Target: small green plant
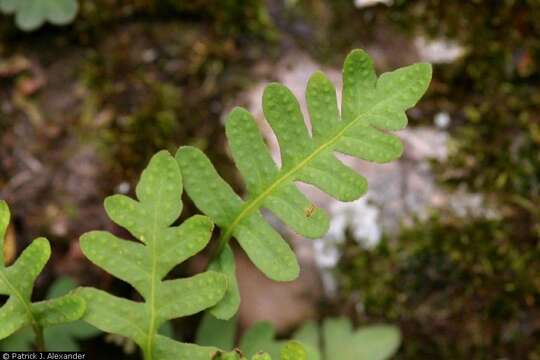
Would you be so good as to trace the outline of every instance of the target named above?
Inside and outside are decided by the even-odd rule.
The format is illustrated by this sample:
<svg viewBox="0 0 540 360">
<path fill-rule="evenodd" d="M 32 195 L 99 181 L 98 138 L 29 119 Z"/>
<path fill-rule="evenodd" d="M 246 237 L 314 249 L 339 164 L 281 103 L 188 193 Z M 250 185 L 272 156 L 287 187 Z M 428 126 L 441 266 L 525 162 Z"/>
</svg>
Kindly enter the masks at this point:
<svg viewBox="0 0 540 360">
<path fill-rule="evenodd" d="M 4 262 L 3 251 L 0 251 L 0 295 L 7 295 L 8 299 L 0 309 L 0 339 L 4 339 L 18 330 L 27 326 L 31 327 L 35 334 L 36 342 L 36 349 L 44 350 L 44 339 L 43 332 L 44 328 L 77 320 L 84 314 L 85 308 L 84 300 L 77 295 L 69 294 L 48 300 L 32 303 L 31 298 L 34 282 L 50 257 L 51 251 L 48 240 L 44 238 L 38 238 L 31 243 L 11 266 L 7 267 Z M 10 218 L 9 208 L 5 201 L 0 201 L 0 249 L 4 250 L 4 239 Z"/>
<path fill-rule="evenodd" d="M 285 360 L 307 360 L 307 354 L 305 349 L 303 345 L 298 342 L 294 341 L 288 341 L 283 347 L 279 354 L 275 356 L 272 356 L 268 353 L 261 351 L 259 351 L 250 356 L 245 355 L 242 351 L 238 349 L 228 352 L 223 352 L 219 351 L 214 355 L 213 359 L 226 360 L 245 360 L 249 359 L 254 360 L 270 360 L 274 359 Z"/>
<path fill-rule="evenodd" d="M 386 325 L 375 325 L 362 327 L 354 331 L 350 320 L 345 318 L 330 318 L 324 320 L 320 328 L 315 322 L 306 322 L 291 338 L 302 344 L 305 351 L 307 360 L 382 360 L 389 359 L 397 350 L 401 341 L 400 331 L 394 326 Z M 280 353 L 289 341 L 275 340 L 275 331 L 271 323 L 263 321 L 255 324 L 246 331 L 239 341 L 239 349 L 248 356 L 254 355 L 260 350 L 265 351 L 273 358 L 277 358 Z M 224 349 L 233 349 L 236 334 L 236 319 L 223 320 L 217 319 L 205 313 L 197 332 L 196 343 L 206 346 L 214 346 Z"/>
<path fill-rule="evenodd" d="M 78 340 L 88 339 L 99 335 L 100 331 L 84 322 L 79 320 L 73 322 L 56 325 L 44 329 L 44 342 L 45 348 L 49 351 L 80 351 Z M 9 351 L 31 351 L 35 340 L 35 335 L 31 328 L 25 327 L 0 342 L 0 350 Z M 56 280 L 49 289 L 47 293 L 46 299 L 53 299 L 64 295 L 75 289 L 77 285 L 73 280 L 67 277 L 61 277 Z"/>
<path fill-rule="evenodd" d="M 261 351 L 266 352 L 271 358 L 278 359 L 283 349 L 289 341 L 275 340 L 275 331 L 271 323 L 265 321 L 261 321 L 248 328 L 239 341 L 238 346 L 238 350 L 248 358 L 256 355 Z M 197 344 L 205 346 L 212 346 L 229 351 L 234 351 L 237 328 L 237 321 L 236 317 L 226 320 L 221 320 L 214 317 L 211 313 L 206 312 L 198 328 L 195 340 Z M 306 352 L 307 359 L 312 360 L 308 355 L 311 351 L 306 343 L 302 342 L 303 347 Z M 293 340 L 300 340 L 294 337 Z"/>
<path fill-rule="evenodd" d="M 82 288 L 77 291 L 87 302 L 88 308 L 83 320 L 104 331 L 122 335 L 132 339 L 141 347 L 145 359 L 187 359 L 208 358 L 213 350 L 180 343 L 157 334 L 159 327 L 168 320 L 196 313 L 214 305 L 222 298 L 227 287 L 226 276 L 211 270 L 186 279 L 163 280 L 173 267 L 202 250 L 210 239 L 213 225 L 209 219 L 197 214 L 178 226 L 171 226 L 178 218 L 181 212 L 182 176 L 174 159 L 166 150 L 154 155 L 135 189 L 138 201 L 123 195 L 115 195 L 105 199 L 105 208 L 110 218 L 119 225 L 125 228 L 136 238 L 137 242 L 121 239 L 108 232 L 94 231 L 83 235 L 80 240 L 83 253 L 93 262 L 108 272 L 132 285 L 144 297 L 144 302 L 137 302 L 117 297 L 95 288 Z"/>
<path fill-rule="evenodd" d="M 95 231 L 84 234 L 80 240 L 81 250 L 92 262 L 114 276 L 132 285 L 142 297 L 142 302 L 121 298 L 94 288 L 84 287 L 60 298 L 30 304 L 33 283 L 50 255 L 50 247 L 46 239 L 35 240 L 13 266 L 6 269 L 0 256 L 0 293 L 10 296 L 0 311 L 0 339 L 8 336 L 24 325 L 31 325 L 36 333 L 38 348 L 43 348 L 43 327 L 80 319 L 103 331 L 132 339 L 141 349 L 145 360 L 272 359 L 290 360 L 317 359 L 338 360 L 387 359 L 399 345 L 399 332 L 393 327 L 372 327 L 354 332 L 348 320 L 326 320 L 322 330 L 323 344 L 318 344 L 319 330 L 313 323 L 302 329 L 296 338 L 306 343 L 275 341 L 272 325 L 262 323 L 250 330 L 239 343 L 242 350 L 232 349 L 233 335 L 216 343 L 189 344 L 176 341 L 157 332 L 167 321 L 209 309 L 213 317 L 229 320 L 236 314 L 240 301 L 230 240 L 234 237 L 256 266 L 270 278 L 279 281 L 293 280 L 298 276 L 299 268 L 295 255 L 287 243 L 262 216 L 260 210 L 265 207 L 301 235 L 314 238 L 324 235 L 328 228 L 328 217 L 297 189 L 295 182 L 300 181 L 314 185 L 339 200 L 352 202 L 367 190 L 367 181 L 338 160 L 333 153 L 338 152 L 379 163 L 391 161 L 401 155 L 403 147 L 399 139 L 386 132 L 401 129 L 408 123 L 405 111 L 415 105 L 430 84 L 431 68 L 429 64 L 416 64 L 376 77 L 372 61 L 364 51 L 354 50 L 345 61 L 343 75 L 343 102 L 339 113 L 334 86 L 322 73 L 316 72 L 309 80 L 306 97 L 312 125 L 311 136 L 305 126 L 298 102 L 287 88 L 276 83 L 266 87 L 263 99 L 264 113 L 277 136 L 281 149 L 281 167 L 274 163 L 253 118 L 246 110 L 235 108 L 228 117 L 226 130 L 235 162 L 246 182 L 248 196 L 242 200 L 217 173 L 209 160 L 201 151 L 191 147 L 181 147 L 174 158 L 165 150 L 154 155 L 143 172 L 135 191 L 137 200 L 119 194 L 105 199 L 105 211 L 115 223 L 129 231 L 136 241 L 121 239 L 109 232 Z M 188 278 L 164 280 L 173 268 L 205 248 L 211 238 L 214 222 L 221 230 L 218 244 L 207 271 Z M 196 215 L 175 226 L 182 210 L 181 198 L 184 185 L 189 196 L 206 216 Z M 6 202 L 0 202 L 0 237 L 2 241 L 10 217 Z"/>
<path fill-rule="evenodd" d="M 387 325 L 371 325 L 354 331 L 350 320 L 345 318 L 338 318 L 334 319 L 328 319 L 323 323 L 321 331 L 324 344 L 324 359 L 329 360 L 382 360 L 390 358 L 398 349 L 401 339 L 399 330 L 396 327 Z"/>
<path fill-rule="evenodd" d="M 0 11 L 6 14 L 14 14 L 17 27 L 25 31 L 32 31 L 40 27 L 46 22 L 56 25 L 65 25 L 71 23 L 77 14 L 78 10 L 78 4 L 77 0 L 0 0 Z"/>
<path fill-rule="evenodd" d="M 234 237 L 251 260 L 266 276 L 277 281 L 290 281 L 298 276 L 299 268 L 295 255 L 289 246 L 261 215 L 260 210 L 265 207 L 298 233 L 309 238 L 319 238 L 327 232 L 329 223 L 327 215 L 313 204 L 296 188 L 295 181 L 312 184 L 340 201 L 351 201 L 360 197 L 368 189 L 366 180 L 338 160 L 334 153 L 339 152 L 377 163 L 384 163 L 399 158 L 403 149 L 400 139 L 386 132 L 404 128 L 407 123 L 406 110 L 414 106 L 427 89 L 431 78 L 431 66 L 423 62 L 386 73 L 377 78 L 371 58 L 364 51 L 355 50 L 345 60 L 343 72 L 343 98 L 340 115 L 334 85 L 320 72 L 316 72 L 308 82 L 306 96 L 312 127 L 311 136 L 306 128 L 299 104 L 291 92 L 282 84 L 271 84 L 264 90 L 263 107 L 265 116 L 276 135 L 281 149 L 281 168 L 273 161 L 251 114 L 242 108 L 235 108 L 229 115 L 226 122 L 226 131 L 235 163 L 245 180 L 248 196 L 242 200 L 218 174 L 205 154 L 193 147 L 181 147 L 175 155 L 184 178 L 186 190 L 199 209 L 213 220 L 221 229 L 218 248 L 210 268 L 227 273 L 230 283 L 226 297 L 212 311 L 216 317 L 225 319 L 233 316 L 239 305 L 240 298 L 234 275 L 234 265 L 229 242 Z"/>
</svg>

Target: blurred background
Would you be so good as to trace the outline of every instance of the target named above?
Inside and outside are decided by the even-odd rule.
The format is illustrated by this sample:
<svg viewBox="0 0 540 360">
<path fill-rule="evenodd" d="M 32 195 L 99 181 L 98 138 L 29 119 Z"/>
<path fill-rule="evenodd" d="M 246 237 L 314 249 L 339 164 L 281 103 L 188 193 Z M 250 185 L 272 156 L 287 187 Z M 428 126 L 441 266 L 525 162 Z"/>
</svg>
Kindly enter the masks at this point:
<svg viewBox="0 0 540 360">
<path fill-rule="evenodd" d="M 299 280 L 284 285 L 266 279 L 237 251 L 242 300 L 239 322 L 242 329 L 259 320 L 269 319 L 285 337 L 307 320 L 342 315 L 361 325 L 383 322 L 398 325 L 404 338 L 397 359 L 540 359 L 540 2 L 536 0 L 464 1 L 410 0 L 243 0 L 204 1 L 146 0 L 79 0 L 74 12 L 60 19 L 35 18 L 33 14 L 13 14 L 8 0 L 0 0 L 0 197 L 9 203 L 14 217 L 5 250 L 10 260 L 40 234 L 50 239 L 55 253 L 36 285 L 35 299 L 43 299 L 58 280 L 68 277 L 79 284 L 96 286 L 125 297 L 138 298 L 133 289 L 87 262 L 78 247 L 78 237 L 88 230 L 103 229 L 123 233 L 107 219 L 101 202 L 112 193 L 132 194 L 138 175 L 154 152 L 165 148 L 174 153 L 179 145 L 195 145 L 206 152 L 223 176 L 242 194 L 244 186 L 232 163 L 225 140 L 223 118 L 234 105 L 243 105 L 256 114 L 275 154 L 279 152 L 260 112 L 261 91 L 270 80 L 287 84 L 303 103 L 306 80 L 313 71 L 321 68 L 340 89 L 342 61 L 350 50 L 361 47 L 372 55 L 379 73 L 418 61 L 434 63 L 434 77 L 427 95 L 409 113 L 409 127 L 398 134 L 407 145 L 403 158 L 395 163 L 376 166 L 358 161 L 349 163 L 367 176 L 370 186 L 367 196 L 353 203 L 340 203 L 304 187 L 333 216 L 328 236 L 314 241 L 299 238 L 282 228 L 296 249 L 303 267 Z M 132 344 L 121 339 L 83 330 L 77 344 L 92 354 L 104 358 L 137 358 Z M 171 324 L 176 338 L 192 341 L 199 316 Z M 196 272 L 206 262 L 204 254 L 174 272 L 180 276 Z M 197 212 L 187 198 L 183 218 Z"/>
</svg>

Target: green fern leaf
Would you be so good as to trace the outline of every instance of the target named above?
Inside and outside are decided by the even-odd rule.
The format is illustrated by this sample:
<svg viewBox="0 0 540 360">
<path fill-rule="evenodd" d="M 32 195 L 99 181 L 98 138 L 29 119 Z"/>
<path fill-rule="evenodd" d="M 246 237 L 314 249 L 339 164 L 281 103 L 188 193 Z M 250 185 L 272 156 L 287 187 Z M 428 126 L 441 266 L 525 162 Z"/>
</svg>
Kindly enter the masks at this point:
<svg viewBox="0 0 540 360">
<path fill-rule="evenodd" d="M 44 340 L 45 348 L 49 351 L 81 351 L 77 340 L 87 339 L 96 336 L 101 332 L 84 322 L 81 320 L 49 327 L 44 329 Z M 31 351 L 35 340 L 35 335 L 30 327 L 25 327 L 0 342 L 0 350 L 7 351 Z M 47 293 L 46 299 L 51 299 L 65 295 L 76 288 L 77 284 L 71 279 L 67 277 L 60 277 L 52 284 Z"/>
<path fill-rule="evenodd" d="M 280 360 L 306 360 L 308 359 L 306 351 L 302 344 L 296 341 L 288 341 L 282 349 L 280 355 Z"/>
<path fill-rule="evenodd" d="M 195 340 L 195 343 L 204 346 L 213 346 L 225 351 L 230 351 L 234 348 L 237 324 L 237 315 L 227 320 L 216 319 L 210 312 L 205 312 L 197 329 Z"/>
<path fill-rule="evenodd" d="M 281 150 L 281 168 L 274 163 L 252 115 L 242 108 L 235 108 L 229 115 L 226 122 L 226 131 L 234 160 L 246 184 L 247 198 L 242 200 L 218 174 L 206 156 L 194 147 L 181 147 L 175 155 L 185 180 L 186 191 L 200 210 L 211 218 L 222 230 L 218 252 L 220 254 L 233 236 L 254 264 L 271 279 L 279 281 L 293 280 L 298 276 L 299 268 L 294 254 L 289 246 L 261 215 L 260 208 L 266 208 L 301 235 L 312 238 L 320 237 L 326 233 L 329 221 L 324 211 L 315 207 L 293 184 L 298 181 L 312 184 L 340 201 L 353 201 L 367 191 L 367 180 L 336 159 L 335 152 L 351 155 L 369 161 L 383 163 L 399 158 L 403 149 L 401 140 L 385 131 L 404 129 L 407 121 L 405 111 L 414 106 L 427 89 L 431 78 L 431 65 L 422 63 L 409 66 L 376 77 L 371 58 L 363 50 L 355 50 L 346 58 L 343 71 L 343 102 L 339 113 L 334 86 L 321 72 L 316 72 L 308 82 L 306 96 L 312 127 L 311 137 L 306 128 L 299 104 L 291 92 L 283 85 L 271 84 L 266 88 L 263 97 L 263 108 L 265 116 L 277 137 Z M 213 314 L 223 318 L 233 316 L 240 301 L 229 294 L 223 300 L 228 303 Z"/>
<path fill-rule="evenodd" d="M 15 20 L 16 24 L 21 30 L 28 31 L 32 31 L 40 27 L 46 22 L 56 25 L 64 25 L 73 21 L 78 11 L 78 4 L 77 0 L 0 0 L 0 11 L 8 14 L 15 13 Z"/>
<path fill-rule="evenodd" d="M 270 360 L 274 359 L 285 360 L 308 360 L 306 351 L 303 346 L 299 342 L 295 341 L 288 341 L 283 347 L 281 351 L 278 356 L 273 357 L 268 353 L 261 351 L 257 352 L 251 357 L 245 355 L 238 349 L 228 352 L 217 351 L 212 358 L 214 360 L 245 360 L 249 359 L 254 360 Z"/>
<path fill-rule="evenodd" d="M 272 323 L 265 321 L 260 321 L 251 326 L 244 334 L 240 341 L 240 347 L 246 354 L 255 356 L 255 351 L 265 351 L 273 358 L 282 357 L 285 349 L 291 342 L 276 339 L 276 333 Z M 301 344 L 302 348 L 302 352 L 306 353 L 306 359 L 313 360 L 320 360 L 320 355 L 318 349 L 318 336 L 318 331 L 317 326 L 313 323 L 308 323 L 294 334 L 292 342 Z M 218 322 L 219 320 L 214 321 Z"/>
<path fill-rule="evenodd" d="M 25 326 L 31 326 L 36 334 L 38 347 L 43 347 L 43 328 L 76 320 L 82 317 L 85 310 L 84 300 L 78 296 L 70 294 L 48 300 L 32 303 L 31 298 L 34 282 L 51 255 L 50 245 L 47 239 L 39 238 L 33 241 L 23 252 L 13 265 L 6 267 L 3 256 L 4 238 L 10 218 L 9 208 L 5 201 L 0 201 L 0 295 L 7 295 L 8 299 L 0 309 L 0 339 L 4 339 Z"/>
<path fill-rule="evenodd" d="M 157 335 L 155 342 L 155 359 L 162 360 L 212 360 L 217 359 L 216 354 L 219 353 L 219 349 L 212 347 L 205 347 L 187 343 L 182 343 L 160 335 Z"/>
<path fill-rule="evenodd" d="M 80 240 L 83 253 L 93 262 L 108 272 L 132 285 L 144 297 L 144 303 L 116 297 L 98 289 L 84 288 L 78 292 L 87 300 L 88 308 L 84 320 L 102 330 L 132 338 L 142 349 L 146 359 L 164 359 L 164 347 L 156 343 L 157 339 L 163 343 L 167 341 L 156 335 L 159 328 L 167 320 L 193 314 L 215 305 L 224 296 L 227 286 L 226 276 L 213 270 L 183 279 L 163 280 L 173 267 L 202 250 L 209 241 L 213 225 L 208 218 L 198 215 L 192 217 L 179 226 L 170 226 L 181 214 L 182 177 L 174 158 L 165 150 L 154 156 L 142 174 L 136 189 L 138 201 L 122 195 L 115 195 L 106 199 L 105 206 L 108 215 L 114 222 L 128 230 L 139 242 L 123 240 L 107 232 L 95 231 L 83 235 Z M 178 353 L 187 347 L 178 342 L 172 351 Z M 194 350 L 193 346 L 188 346 L 188 350 L 206 352 L 204 348 Z"/>
<path fill-rule="evenodd" d="M 252 360 L 272 360 L 271 356 L 268 353 L 260 352 L 256 354 L 252 357 Z"/>
<path fill-rule="evenodd" d="M 275 329 L 270 322 L 262 321 L 254 324 L 245 332 L 240 340 L 239 349 L 246 357 L 256 359 L 265 359 L 265 357 L 277 359 L 286 343 L 285 341 L 275 340 Z M 236 335 L 237 321 L 237 316 L 227 320 L 221 320 L 216 318 L 207 311 L 204 315 L 197 331 L 196 343 L 202 345 L 216 347 L 222 350 L 227 351 L 231 354 L 237 353 L 237 351 L 232 351 Z"/>
<path fill-rule="evenodd" d="M 275 331 L 271 323 L 266 321 L 262 321 L 256 323 L 247 330 L 243 335 L 240 341 L 239 347 L 249 358 L 261 351 L 267 352 L 272 358 L 278 358 L 281 350 L 285 342 L 275 340 Z"/>
<path fill-rule="evenodd" d="M 317 324 L 311 321 L 307 322 L 292 335 L 293 343 L 301 344 L 301 355 L 294 355 L 293 359 L 317 360 L 321 359 L 332 360 L 385 360 L 393 356 L 399 347 L 401 340 L 400 330 L 396 327 L 389 325 L 375 325 L 367 326 L 354 330 L 349 319 L 345 318 L 330 318 L 325 320 L 320 328 Z M 258 359 L 272 359 L 283 358 L 287 347 L 296 348 L 288 342 L 275 339 L 275 331 L 271 323 L 263 321 L 256 323 L 248 329 L 240 339 L 239 349 L 247 358 Z M 207 346 L 227 351 L 233 348 L 236 335 L 236 317 L 226 320 L 220 320 L 206 313 L 197 332 L 196 343 Z M 222 353 L 233 359 L 240 359 L 237 351 Z"/>
<path fill-rule="evenodd" d="M 6 14 L 11 14 L 16 11 L 19 4 L 19 0 L 0 0 L 0 11 Z"/>
<path fill-rule="evenodd" d="M 221 252 L 216 260 L 210 263 L 208 269 L 220 272 L 227 277 L 228 287 L 224 298 L 217 305 L 212 308 L 211 313 L 216 317 L 220 319 L 227 319 L 231 318 L 231 314 L 234 314 L 240 302 L 240 294 L 236 277 L 236 269 L 234 255 L 232 250 L 229 245 L 225 245 L 224 249 Z"/>
<path fill-rule="evenodd" d="M 316 323 L 308 321 L 299 329 L 293 334 L 293 339 L 301 343 L 304 347 L 307 353 L 307 359 L 312 360 L 320 360 L 321 358 L 319 336 L 319 329 Z"/>
<path fill-rule="evenodd" d="M 377 325 L 367 326 L 354 331 L 350 320 L 345 318 L 326 319 L 322 327 L 323 336 L 325 347 L 325 359 L 346 360 L 385 360 L 390 358 L 397 350 L 401 341 L 400 331 L 394 326 L 386 325 Z"/>
</svg>

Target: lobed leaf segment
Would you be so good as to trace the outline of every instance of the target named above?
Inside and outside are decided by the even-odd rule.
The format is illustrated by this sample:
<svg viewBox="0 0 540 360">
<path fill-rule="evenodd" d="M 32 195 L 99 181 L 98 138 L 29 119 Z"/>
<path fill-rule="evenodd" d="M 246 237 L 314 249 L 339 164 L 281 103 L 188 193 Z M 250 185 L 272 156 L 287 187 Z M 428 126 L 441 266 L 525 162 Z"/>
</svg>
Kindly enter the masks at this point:
<svg viewBox="0 0 540 360">
<path fill-rule="evenodd" d="M 216 304 L 223 296 L 227 287 L 227 279 L 223 274 L 213 271 L 208 271 L 189 278 L 163 280 L 173 267 L 199 252 L 206 246 L 210 238 L 213 226 L 212 222 L 205 216 L 195 215 L 178 226 L 171 226 L 178 218 L 181 212 L 182 176 L 174 159 L 167 151 L 161 151 L 154 156 L 142 174 L 136 189 L 137 201 L 121 194 L 110 196 L 105 201 L 105 209 L 112 220 L 129 231 L 138 241 L 123 240 L 108 232 L 93 231 L 82 236 L 80 242 L 83 253 L 94 263 L 116 277 L 132 285 L 143 296 L 143 303 L 117 297 L 95 288 L 81 288 L 78 292 L 87 302 L 89 308 L 83 319 L 103 331 L 122 335 L 132 339 L 141 347 L 145 359 L 208 359 L 216 349 L 199 347 L 195 345 L 180 343 L 157 334 L 159 327 L 168 320 L 193 314 Z"/>
<path fill-rule="evenodd" d="M 341 360 L 383 360 L 390 359 L 397 351 L 401 342 L 401 336 L 399 331 L 395 326 L 387 325 L 371 325 L 354 330 L 350 320 L 346 318 L 327 319 L 323 324 L 321 330 L 324 349 L 324 359 Z M 316 344 L 315 340 L 312 344 Z"/>
<path fill-rule="evenodd" d="M 283 347 L 281 351 L 278 356 L 273 357 L 268 353 L 262 351 L 258 351 L 250 357 L 245 355 L 238 348 L 232 351 L 227 353 L 221 352 L 217 352 L 212 359 L 221 360 L 270 360 L 274 359 L 285 360 L 308 360 L 306 351 L 303 346 L 299 342 L 293 341 L 288 341 Z"/>
<path fill-rule="evenodd" d="M 367 191 L 367 181 L 336 158 L 336 152 L 378 163 L 390 162 L 401 155 L 403 146 L 399 138 L 386 132 L 403 129 L 407 123 L 406 110 L 414 106 L 427 89 L 431 78 L 431 65 L 419 63 L 386 73 L 377 78 L 371 58 L 363 50 L 354 50 L 345 60 L 343 71 L 343 99 L 340 113 L 338 109 L 335 88 L 322 72 L 315 72 L 307 84 L 306 98 L 311 121 L 311 135 L 306 127 L 298 102 L 289 89 L 279 83 L 266 86 L 263 97 L 263 112 L 278 139 L 281 155 L 281 167 L 277 166 L 271 157 L 252 115 L 242 108 L 235 108 L 226 119 L 226 132 L 233 158 L 245 182 L 247 193 L 246 199 L 241 199 L 220 176 L 204 153 L 192 146 L 181 147 L 175 155 L 184 178 L 186 190 L 198 208 L 212 219 L 221 229 L 218 250 L 210 268 L 227 274 L 230 284 L 226 296 L 212 311 L 217 318 L 227 319 L 234 315 L 240 302 L 234 271 L 234 260 L 229 244 L 231 238 L 235 238 L 251 260 L 266 276 L 277 281 L 295 280 L 299 273 L 299 267 L 294 253 L 282 237 L 263 217 L 260 210 L 265 207 L 299 234 L 309 238 L 319 238 L 327 232 L 329 221 L 323 210 L 315 207 L 296 187 L 295 182 L 309 183 L 341 201 L 353 201 Z"/>
<path fill-rule="evenodd" d="M 0 11 L 7 14 L 15 14 L 15 22 L 18 28 L 25 31 L 32 31 L 40 27 L 46 22 L 56 25 L 65 25 L 73 21 L 77 14 L 79 6 L 77 0 L 0 0 Z"/>
<path fill-rule="evenodd" d="M 68 351 L 72 352 L 81 351 L 78 341 L 88 339 L 96 336 L 102 332 L 84 322 L 79 320 L 49 327 L 43 329 L 44 337 L 44 346 L 47 351 Z M 0 351 L 31 351 L 35 342 L 35 335 L 31 328 L 27 327 L 16 332 L 0 342 Z M 77 285 L 75 281 L 68 277 L 60 277 L 51 285 L 46 295 L 46 299 L 53 299 L 66 294 L 75 289 Z"/>
<path fill-rule="evenodd" d="M 44 238 L 35 239 L 23 252 L 17 260 L 10 266 L 6 266 L 3 253 L 5 236 L 10 219 L 10 212 L 6 201 L 0 201 L 0 295 L 7 295 L 8 299 L 0 309 L 0 339 L 4 339 L 20 329 L 29 326 L 33 329 L 36 339 L 36 348 L 43 351 L 44 345 L 43 328 L 51 326 L 71 322 L 81 318 L 85 311 L 85 304 L 83 299 L 73 293 L 51 299 L 33 303 L 31 298 L 34 282 L 51 256 L 51 249 L 48 240 Z"/>
<path fill-rule="evenodd" d="M 354 330 L 349 319 L 343 318 L 329 318 L 324 320 L 320 326 L 313 322 L 307 322 L 296 332 L 292 335 L 292 339 L 302 345 L 306 360 L 386 360 L 391 358 L 396 352 L 401 342 L 401 336 L 399 331 L 395 326 L 387 325 L 375 325 L 367 326 Z M 276 340 L 275 330 L 269 322 L 263 321 L 253 325 L 244 333 L 239 342 L 239 348 L 247 357 L 255 355 L 259 351 L 266 351 L 270 357 L 276 359 L 289 342 L 285 340 Z M 236 333 L 236 319 L 220 320 L 206 313 L 197 331 L 196 343 L 206 346 L 216 346 L 222 349 L 233 349 Z"/>
</svg>

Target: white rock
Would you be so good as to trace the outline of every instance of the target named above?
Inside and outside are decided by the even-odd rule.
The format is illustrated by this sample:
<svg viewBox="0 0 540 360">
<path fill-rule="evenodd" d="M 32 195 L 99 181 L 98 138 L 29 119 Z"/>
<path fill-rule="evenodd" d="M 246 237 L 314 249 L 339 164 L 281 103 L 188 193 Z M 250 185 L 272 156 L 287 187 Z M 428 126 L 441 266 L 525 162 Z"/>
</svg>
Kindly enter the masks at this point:
<svg viewBox="0 0 540 360">
<path fill-rule="evenodd" d="M 446 112 L 439 112 L 435 115 L 434 120 L 434 125 L 440 129 L 445 129 L 450 125 L 451 119 L 450 115 Z"/>
<path fill-rule="evenodd" d="M 116 186 L 116 192 L 122 194 L 127 194 L 130 190 L 131 186 L 128 182 L 124 181 L 125 182 L 122 182 Z"/>
<path fill-rule="evenodd" d="M 422 36 L 415 38 L 414 43 L 422 61 L 424 61 L 436 64 L 451 63 L 464 55 L 466 51 L 464 47 L 455 42 L 443 39 L 430 40 Z"/>
<path fill-rule="evenodd" d="M 390 6 L 393 4 L 393 0 L 354 0 L 354 4 L 356 8 L 364 8 L 373 6 L 379 4 L 384 4 L 388 6 Z"/>
</svg>

